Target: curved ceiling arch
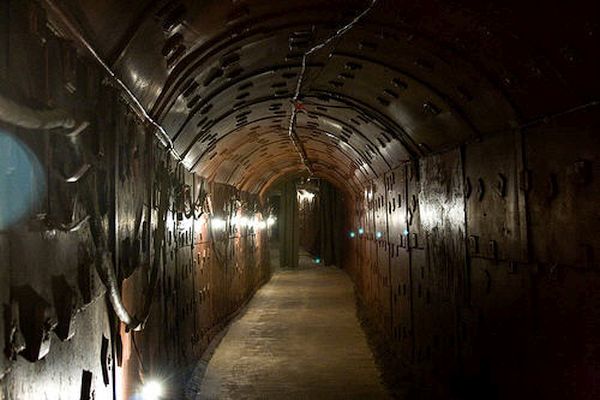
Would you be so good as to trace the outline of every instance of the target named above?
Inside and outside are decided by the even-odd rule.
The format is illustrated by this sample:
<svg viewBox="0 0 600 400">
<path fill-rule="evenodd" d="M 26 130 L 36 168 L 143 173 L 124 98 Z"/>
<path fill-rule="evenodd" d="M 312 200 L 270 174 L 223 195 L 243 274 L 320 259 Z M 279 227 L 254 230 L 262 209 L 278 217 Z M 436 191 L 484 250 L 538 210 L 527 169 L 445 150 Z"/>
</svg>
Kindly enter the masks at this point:
<svg viewBox="0 0 600 400">
<path fill-rule="evenodd" d="M 494 132 L 508 132 L 525 120 L 578 105 L 597 92 L 596 84 L 579 79 L 582 70 L 595 71 L 599 61 L 588 58 L 584 69 L 575 56 L 566 59 L 562 49 L 580 46 L 580 55 L 592 54 L 593 42 L 582 32 L 570 29 L 568 38 L 560 35 L 560 26 L 580 20 L 590 10 L 582 9 L 564 19 L 559 11 L 574 8 L 559 2 L 549 4 L 542 21 L 564 46 L 543 46 L 527 22 L 541 11 L 536 7 L 509 0 L 514 5 L 490 14 L 486 5 L 464 0 L 452 2 L 380 0 L 368 15 L 342 36 L 309 57 L 299 100 L 295 130 L 309 161 L 318 163 L 334 160 L 337 176 L 352 177 L 352 185 L 362 185 L 408 160 L 444 150 Z M 88 3 L 80 13 L 93 22 L 91 30 L 119 76 L 168 133 L 177 152 L 183 154 L 187 167 L 220 181 L 249 186 L 271 180 L 273 173 L 264 169 L 276 162 L 279 169 L 305 168 L 287 132 L 291 114 L 291 105 L 304 53 L 351 20 L 370 3 L 365 0 L 312 0 L 277 2 L 262 0 L 241 0 L 236 2 L 177 0 L 131 0 L 131 6 L 145 11 L 138 19 L 129 18 L 127 25 L 110 28 L 110 9 L 123 10 L 116 0 L 107 0 L 100 12 Z M 119 31 L 118 42 L 107 35 Z M 571 71 L 571 64 L 578 63 L 578 74 Z"/>
<path fill-rule="evenodd" d="M 348 131 L 358 133 L 365 143 L 374 148 L 377 146 L 376 138 L 369 138 L 368 133 L 363 133 L 361 127 L 370 124 L 378 124 L 378 120 L 373 117 L 377 115 L 373 110 L 363 111 L 358 107 L 333 105 L 333 109 L 342 107 L 355 112 L 354 116 L 361 119 L 363 123 L 355 122 L 354 126 L 344 120 L 318 112 L 319 109 L 331 108 L 331 105 L 325 104 L 314 104 L 306 103 L 307 111 L 308 115 L 326 117 L 332 120 L 337 120 L 336 124 L 344 125 Z M 249 121 L 247 120 L 247 116 L 251 113 L 251 109 L 237 115 L 244 115 L 243 123 L 236 122 L 236 126 L 230 127 L 226 130 L 221 130 L 221 134 L 215 138 L 215 144 L 227 137 L 236 133 L 244 127 L 252 125 L 261 122 L 269 121 L 276 124 L 276 128 L 285 128 L 281 123 L 286 122 L 290 118 L 284 107 L 285 101 L 273 103 L 271 99 L 262 99 L 259 101 L 253 102 L 252 105 L 264 105 L 264 103 L 270 103 L 269 109 L 274 115 L 265 116 Z M 189 145 L 187 149 L 191 149 L 200 138 L 209 135 L 208 131 L 204 131 L 196 136 Z M 376 126 L 372 129 L 386 131 L 388 136 L 396 137 L 391 128 L 384 126 Z M 189 163 L 194 167 L 205 156 L 210 152 L 204 151 Z M 338 93 L 328 92 L 326 95 L 340 97 L 337 101 L 343 104 L 345 100 Z M 307 110 L 311 105 L 315 106 L 316 110 Z M 347 116 L 349 121 L 356 120 L 350 116 Z M 304 96 L 307 98 L 318 98 L 311 96 Z M 226 121 L 226 118 L 220 118 L 220 121 Z M 183 153 L 185 157 L 189 151 Z M 289 99 L 284 96 L 283 100 Z"/>
<path fill-rule="evenodd" d="M 275 174 L 258 186 L 251 188 L 254 192 L 264 199 L 271 189 L 278 185 L 281 181 L 301 177 L 307 178 L 309 176 L 304 173 L 300 172 L 297 169 L 290 168 L 280 171 L 279 173 Z M 339 190 L 342 193 L 352 199 L 362 195 L 363 186 L 355 186 L 351 183 L 344 182 L 340 182 L 339 177 L 335 175 L 335 172 L 324 171 L 320 171 L 318 178 L 326 180 Z"/>
<path fill-rule="evenodd" d="M 242 177 L 236 184 L 243 188 L 253 187 L 257 184 L 267 180 L 273 175 L 279 173 L 288 167 L 292 166 L 299 171 L 305 171 L 304 166 L 296 159 L 291 159 L 286 153 L 261 160 L 257 165 L 251 167 Z M 345 175 L 344 170 L 340 168 L 339 164 L 332 164 L 326 156 L 329 154 L 315 151 L 319 157 L 315 157 L 314 161 L 315 169 L 315 174 L 318 178 L 321 170 L 319 166 L 325 166 L 328 168 L 324 171 L 331 171 L 330 175 L 336 176 L 335 180 L 343 183 L 350 184 L 354 187 L 358 187 L 366 182 L 360 181 L 353 174 Z"/>
<path fill-rule="evenodd" d="M 231 157 L 234 159 L 238 157 L 242 158 L 243 160 L 232 165 L 232 169 L 225 181 L 234 185 L 247 173 L 247 169 L 250 163 L 250 159 L 258 153 L 262 149 L 262 145 L 248 142 L 242 144 L 238 148 L 234 143 L 233 146 L 236 150 L 237 157 Z M 343 152 L 333 152 L 326 155 L 336 161 L 338 166 L 346 165 L 350 166 L 355 162 L 352 158 Z M 289 138 L 285 138 L 270 143 L 271 146 L 280 146 L 289 147 Z M 356 166 L 355 172 L 360 174 L 363 178 L 358 181 L 367 181 L 369 177 L 360 167 Z M 322 151 L 317 148 L 309 147 L 307 145 L 307 151 L 319 153 Z M 330 145 L 321 141 L 321 139 L 313 139 L 313 141 L 321 144 L 326 147 Z M 259 161 L 253 166 L 260 168 L 262 163 Z M 264 161 L 269 160 L 269 158 L 264 157 Z M 247 149 L 247 147 L 252 147 L 251 149 Z"/>
</svg>

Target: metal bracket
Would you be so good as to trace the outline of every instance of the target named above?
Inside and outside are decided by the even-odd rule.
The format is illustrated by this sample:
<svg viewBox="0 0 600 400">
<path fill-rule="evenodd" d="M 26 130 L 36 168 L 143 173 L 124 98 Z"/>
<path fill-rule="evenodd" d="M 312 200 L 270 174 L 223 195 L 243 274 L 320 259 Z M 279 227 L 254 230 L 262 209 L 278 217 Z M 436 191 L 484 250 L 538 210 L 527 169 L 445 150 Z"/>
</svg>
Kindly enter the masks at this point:
<svg viewBox="0 0 600 400">
<path fill-rule="evenodd" d="M 478 178 L 477 185 L 477 197 L 478 201 L 482 201 L 485 194 L 485 186 L 484 182 L 482 178 Z"/>
<path fill-rule="evenodd" d="M 466 177 L 465 182 L 465 190 L 464 195 L 467 199 L 471 196 L 472 192 L 472 186 L 471 181 L 469 177 Z"/>
<path fill-rule="evenodd" d="M 497 180 L 495 190 L 498 196 L 500 197 L 504 197 L 506 196 L 507 182 L 507 178 L 502 173 L 498 173 Z"/>
</svg>

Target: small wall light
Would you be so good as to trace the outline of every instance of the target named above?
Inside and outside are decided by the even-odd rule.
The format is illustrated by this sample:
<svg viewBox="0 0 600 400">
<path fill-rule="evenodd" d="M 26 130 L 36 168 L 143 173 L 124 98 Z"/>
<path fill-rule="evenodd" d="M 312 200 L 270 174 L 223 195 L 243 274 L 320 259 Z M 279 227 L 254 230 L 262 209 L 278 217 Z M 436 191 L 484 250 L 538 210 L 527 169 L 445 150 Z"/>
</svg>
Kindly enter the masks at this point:
<svg viewBox="0 0 600 400">
<path fill-rule="evenodd" d="M 155 380 L 150 380 L 144 384 L 140 393 L 143 400 L 157 400 L 161 399 L 164 394 L 164 389 L 161 383 Z"/>
</svg>

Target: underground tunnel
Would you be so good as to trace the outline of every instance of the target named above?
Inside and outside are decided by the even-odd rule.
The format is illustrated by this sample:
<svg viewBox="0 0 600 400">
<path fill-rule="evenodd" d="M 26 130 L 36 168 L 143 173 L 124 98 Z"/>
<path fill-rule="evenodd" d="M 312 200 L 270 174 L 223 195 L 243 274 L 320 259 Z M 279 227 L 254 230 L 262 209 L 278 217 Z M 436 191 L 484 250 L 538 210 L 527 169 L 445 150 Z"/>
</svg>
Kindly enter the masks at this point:
<svg viewBox="0 0 600 400">
<path fill-rule="evenodd" d="M 127 0 L 0 0 L 0 400 L 301 399 L 600 399 L 600 222 L 599 3 L 591 0 L 558 1 L 386 0 Z"/>
</svg>

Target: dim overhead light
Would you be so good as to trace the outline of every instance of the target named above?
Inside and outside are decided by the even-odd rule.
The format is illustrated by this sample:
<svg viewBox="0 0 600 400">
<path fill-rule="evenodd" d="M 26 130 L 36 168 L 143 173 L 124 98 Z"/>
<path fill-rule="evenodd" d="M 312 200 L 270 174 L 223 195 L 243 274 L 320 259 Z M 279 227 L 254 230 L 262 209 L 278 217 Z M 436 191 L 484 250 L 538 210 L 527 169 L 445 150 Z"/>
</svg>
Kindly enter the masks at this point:
<svg viewBox="0 0 600 400">
<path fill-rule="evenodd" d="M 231 225 L 240 228 L 246 227 L 250 225 L 250 221 L 247 217 L 243 216 L 239 216 L 235 215 L 237 216 L 232 217 L 230 221 Z"/>
<path fill-rule="evenodd" d="M 381 239 L 383 237 L 383 233 L 379 231 L 376 232 L 376 237 L 377 239 Z"/>
<path fill-rule="evenodd" d="M 218 218 L 212 218 L 211 220 L 211 224 L 212 228 L 217 229 L 225 229 L 226 225 L 226 221 L 224 219 Z"/>
<path fill-rule="evenodd" d="M 266 228 L 267 228 L 267 223 L 264 221 L 260 221 L 256 219 L 255 219 L 253 223 L 253 228 L 256 230 L 262 230 Z"/>
<path fill-rule="evenodd" d="M 408 236 L 409 232 L 408 229 L 404 229 L 403 231 L 403 235 L 406 236 Z"/>
<path fill-rule="evenodd" d="M 321 259 L 320 257 L 316 257 L 315 259 L 314 257 L 314 262 L 315 264 L 319 264 L 321 263 Z"/>
<path fill-rule="evenodd" d="M 364 234 L 364 230 L 361 226 L 359 229 L 358 227 L 358 233 L 359 235 L 363 235 Z"/>
<path fill-rule="evenodd" d="M 146 382 L 143 386 L 140 394 L 143 400 L 157 400 L 161 399 L 164 394 L 164 388 L 160 382 L 153 380 L 151 380 Z"/>
<path fill-rule="evenodd" d="M 354 231 L 350 231 L 349 234 L 350 238 L 355 238 L 356 235 Z"/>
<path fill-rule="evenodd" d="M 298 201 L 301 202 L 305 201 L 312 202 L 313 198 L 315 197 L 315 193 L 309 191 L 304 189 L 300 189 L 297 193 L 298 197 Z"/>
</svg>

